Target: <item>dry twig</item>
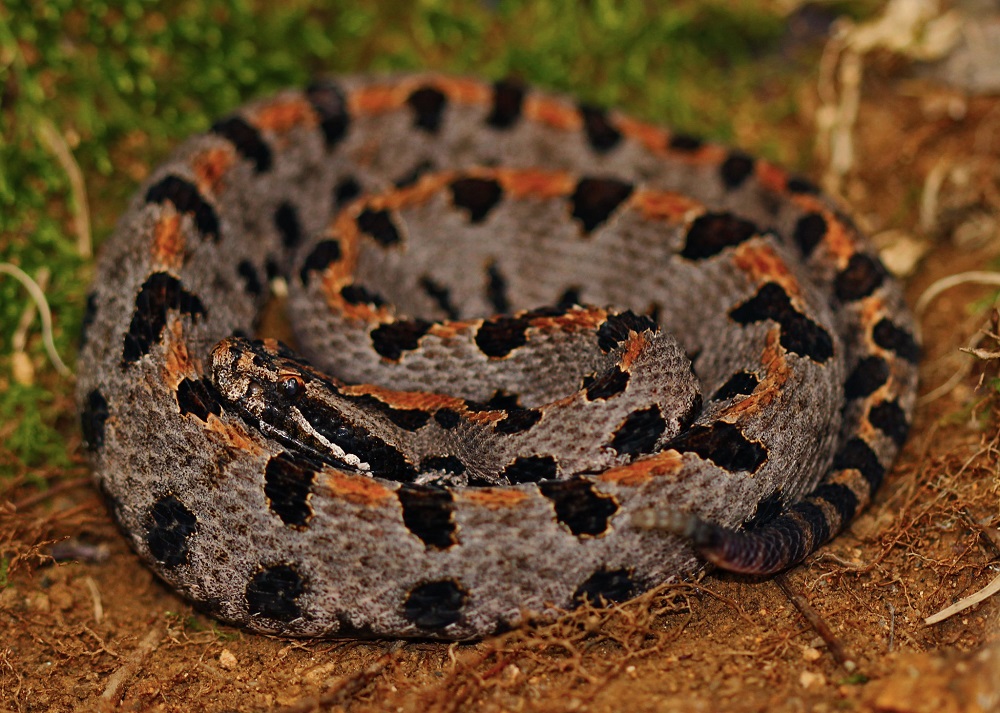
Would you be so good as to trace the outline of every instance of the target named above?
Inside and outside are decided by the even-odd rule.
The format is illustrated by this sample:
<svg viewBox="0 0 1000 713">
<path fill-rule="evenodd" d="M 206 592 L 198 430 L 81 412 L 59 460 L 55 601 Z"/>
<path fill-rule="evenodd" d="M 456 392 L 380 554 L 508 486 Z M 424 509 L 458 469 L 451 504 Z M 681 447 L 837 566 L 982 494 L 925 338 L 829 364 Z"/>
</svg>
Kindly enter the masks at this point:
<svg viewBox="0 0 1000 713">
<path fill-rule="evenodd" d="M 130 679 L 134 677 L 149 655 L 156 647 L 162 639 L 163 633 L 159 628 L 155 627 L 148 631 L 140 641 L 137 647 L 121 666 L 109 676 L 107 684 L 97 702 L 97 709 L 103 712 L 116 710 L 123 694 L 124 689 Z"/>
<path fill-rule="evenodd" d="M 852 673 L 857 670 L 856 658 L 836 635 L 828 624 L 819 613 L 799 592 L 795 591 L 787 575 L 783 573 L 775 576 L 775 581 L 785 595 L 824 641 L 836 661 L 846 670 Z"/>
</svg>

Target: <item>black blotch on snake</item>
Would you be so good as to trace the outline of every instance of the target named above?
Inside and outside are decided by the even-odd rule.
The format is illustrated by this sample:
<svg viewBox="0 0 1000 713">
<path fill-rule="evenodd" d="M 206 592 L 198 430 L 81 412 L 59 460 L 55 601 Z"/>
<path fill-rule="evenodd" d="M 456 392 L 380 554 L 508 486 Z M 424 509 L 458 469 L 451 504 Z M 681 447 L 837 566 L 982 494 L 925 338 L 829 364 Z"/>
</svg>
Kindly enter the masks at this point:
<svg viewBox="0 0 1000 713">
<path fill-rule="evenodd" d="M 428 456 L 422 459 L 420 463 L 420 468 L 421 472 L 436 471 L 446 473 L 452 475 L 463 475 L 466 471 L 466 466 L 457 456 L 451 455 L 441 455 L 437 456 Z"/>
<path fill-rule="evenodd" d="M 366 209 L 357 217 L 357 226 L 364 233 L 370 236 L 383 247 L 389 247 L 401 242 L 400 234 L 387 210 Z"/>
<path fill-rule="evenodd" d="M 301 617 L 301 608 L 298 600 L 306 590 L 306 584 L 301 575 L 290 564 L 279 564 L 264 568 L 253 575 L 246 588 L 245 595 L 249 614 L 288 623 Z"/>
<path fill-rule="evenodd" d="M 466 401 L 466 405 L 470 411 L 507 410 L 512 410 L 521 408 L 519 401 L 520 397 L 516 394 L 502 389 L 498 389 L 484 402 L 478 402 Z"/>
<path fill-rule="evenodd" d="M 452 409 L 443 408 L 436 411 L 434 415 L 435 422 L 442 428 L 446 430 L 449 430 L 456 427 L 461 421 L 460 415 Z"/>
<path fill-rule="evenodd" d="M 467 212 L 470 222 L 474 224 L 483 222 L 503 197 L 503 189 L 496 180 L 473 177 L 455 179 L 449 186 L 453 204 Z"/>
<path fill-rule="evenodd" d="M 869 356 L 863 358 L 858 362 L 845 382 L 844 393 L 846 398 L 851 399 L 867 397 L 873 393 L 889 379 L 890 372 L 889 364 L 880 356 Z"/>
<path fill-rule="evenodd" d="M 857 511 L 859 504 L 856 494 L 846 485 L 838 483 L 824 483 L 815 488 L 809 496 L 814 499 L 821 499 L 832 506 L 837 511 L 840 522 L 844 523 L 852 519 Z"/>
<path fill-rule="evenodd" d="M 256 269 L 251 261 L 244 259 L 237 264 L 237 274 L 242 278 L 244 286 L 244 290 L 253 297 L 259 297 L 263 292 L 263 285 Z"/>
<path fill-rule="evenodd" d="M 510 303 L 508 293 L 508 284 L 506 279 L 494 259 L 487 264 L 487 275 L 486 296 L 496 314 L 501 314 L 509 312 L 510 308 Z"/>
<path fill-rule="evenodd" d="M 919 362 L 920 354 L 920 348 L 912 334 L 906 330 L 896 325 L 887 318 L 883 318 L 874 327 L 872 333 L 873 340 L 878 346 L 892 351 L 910 363 L 915 364 Z"/>
<path fill-rule="evenodd" d="M 890 438 L 900 447 L 904 443 L 909 429 L 909 423 L 904 410 L 896 400 L 882 402 L 871 407 L 869 411 L 869 422 Z"/>
<path fill-rule="evenodd" d="M 747 154 L 737 151 L 732 151 L 720 167 L 720 176 L 727 189 L 734 190 L 740 187 L 753 173 L 755 169 L 755 160 Z"/>
<path fill-rule="evenodd" d="M 453 519 L 454 511 L 454 501 L 451 492 L 447 489 L 430 485 L 405 484 L 396 492 L 401 505 L 403 520 L 408 530 L 421 540 L 430 549 L 444 550 L 458 542 L 455 535 L 456 527 Z"/>
<path fill-rule="evenodd" d="M 348 175 L 338 181 L 334 188 L 333 198 L 335 208 L 341 208 L 362 193 L 362 187 L 355 177 Z"/>
<path fill-rule="evenodd" d="M 524 86 L 509 80 L 501 80 L 493 84 L 493 98 L 491 110 L 485 122 L 494 129 L 503 130 L 512 128 L 522 116 L 522 110 L 523 100 L 526 92 Z"/>
<path fill-rule="evenodd" d="M 264 491 L 268 501 L 268 508 L 287 525 L 301 528 L 306 525 L 313 514 L 309 501 L 309 497 L 315 478 L 315 470 L 308 461 L 294 458 L 285 452 L 270 458 L 265 468 L 264 477 Z"/>
<path fill-rule="evenodd" d="M 189 539 L 197 530 L 197 517 L 178 498 L 171 494 L 158 500 L 152 505 L 147 514 L 147 530 L 145 536 L 146 545 L 152 557 L 169 569 L 188 563 Z"/>
<path fill-rule="evenodd" d="M 793 241 L 797 244 L 802 255 L 807 258 L 811 255 L 815 248 L 827 234 L 828 226 L 826 219 L 821 213 L 813 212 L 800 217 L 797 221 L 792 234 Z"/>
<path fill-rule="evenodd" d="M 786 291 L 778 283 L 769 282 L 764 284 L 752 298 L 732 309 L 729 313 L 730 317 L 740 324 L 749 324 L 769 319 L 778 323 L 781 328 L 779 341 L 786 350 L 811 359 L 818 363 L 824 363 L 833 356 L 833 341 L 828 331 L 817 323 L 794 308 Z"/>
<path fill-rule="evenodd" d="M 457 581 L 451 579 L 424 583 L 412 589 L 407 596 L 402 612 L 405 618 L 419 628 L 428 631 L 433 631 L 443 629 L 452 624 L 458 623 L 462 618 L 462 610 L 467 600 L 467 594 Z"/>
<path fill-rule="evenodd" d="M 600 494 L 588 480 L 581 478 L 564 480 L 549 480 L 540 482 L 538 486 L 541 493 L 553 503 L 557 519 L 569 528 L 570 532 L 577 537 L 590 536 L 598 536 L 607 530 L 611 518 L 618 510 L 618 506 L 612 497 Z"/>
<path fill-rule="evenodd" d="M 418 281 L 419 286 L 445 315 L 448 319 L 455 320 L 459 319 L 460 313 L 452 301 L 450 289 L 438 282 L 428 275 L 422 275 Z"/>
<path fill-rule="evenodd" d="M 557 474 L 557 464 L 555 458 L 550 455 L 533 455 L 529 456 L 519 456 L 512 462 L 505 467 L 500 475 L 512 484 L 535 483 L 544 480 L 554 478 Z"/>
<path fill-rule="evenodd" d="M 441 126 L 443 115 L 447 102 L 447 97 L 440 91 L 432 87 L 423 87 L 412 92 L 406 102 L 414 112 L 414 127 L 428 133 L 437 133 Z"/>
<path fill-rule="evenodd" d="M 300 271 L 300 279 L 304 285 L 308 285 L 311 272 L 322 272 L 332 263 L 339 261 L 342 253 L 339 241 L 335 239 L 326 239 L 316 244 L 303 262 Z"/>
<path fill-rule="evenodd" d="M 79 339 L 81 351 L 87 343 L 89 331 L 97 315 L 97 293 L 93 291 L 87 294 L 84 316 L 82 317 Z"/>
<path fill-rule="evenodd" d="M 288 249 L 292 249 L 298 246 L 302 237 L 302 231 L 297 210 L 290 202 L 282 202 L 275 211 L 274 220 L 274 224 L 280 235 L 283 246 Z"/>
<path fill-rule="evenodd" d="M 505 315 L 500 315 L 491 319 L 484 321 L 477 331 L 475 339 L 476 344 L 485 355 L 495 358 L 502 358 L 508 356 L 513 350 L 523 346 L 527 343 L 527 330 L 530 325 L 529 320 L 523 316 L 517 317 Z"/>
<path fill-rule="evenodd" d="M 644 409 L 635 410 L 628 415 L 624 421 L 616 430 L 609 445 L 620 455 L 633 456 L 652 452 L 656 443 L 666 428 L 666 422 L 658 406 L 654 404 Z"/>
<path fill-rule="evenodd" d="M 219 220 L 216 211 L 204 198 L 195 185 L 175 175 L 168 175 L 148 188 L 145 197 L 146 203 L 159 204 L 169 201 L 179 213 L 192 215 L 197 229 L 202 236 L 217 240 L 219 235 Z"/>
<path fill-rule="evenodd" d="M 858 436 L 848 440 L 835 455 L 833 462 L 833 468 L 838 470 L 857 469 L 869 484 L 871 492 L 877 491 L 886 471 L 879 461 L 877 456 L 868 444 Z"/>
<path fill-rule="evenodd" d="M 530 408 L 516 408 L 507 411 L 504 418 L 495 422 L 493 428 L 495 433 L 506 434 L 515 434 L 524 432 L 532 428 L 542 418 L 542 411 Z"/>
<path fill-rule="evenodd" d="M 665 447 L 674 449 L 681 452 L 692 452 L 728 471 L 742 471 L 755 472 L 767 461 L 767 451 L 762 445 L 747 439 L 735 425 L 719 421 L 708 426 L 694 425 L 667 443 Z"/>
<path fill-rule="evenodd" d="M 605 606 L 611 603 L 620 603 L 632 598 L 640 590 L 637 584 L 633 579 L 633 573 L 627 568 L 609 569 L 602 568 L 596 571 L 579 586 L 574 593 L 573 600 L 577 605 L 585 603 L 596 607 Z"/>
<path fill-rule="evenodd" d="M 737 217 L 729 213 L 707 213 L 695 219 L 687 232 L 685 245 L 680 253 L 683 257 L 693 260 L 704 259 L 719 254 L 723 249 L 737 245 L 756 235 L 759 231 L 754 223 Z"/>
<path fill-rule="evenodd" d="M 228 140 L 243 158 L 253 163 L 255 172 L 262 173 L 270 170 L 272 163 L 272 155 L 269 146 L 265 143 L 258 130 L 240 117 L 234 116 L 215 123 L 211 128 L 211 132 Z"/>
<path fill-rule="evenodd" d="M 677 133 L 671 135 L 667 143 L 667 147 L 672 150 L 688 153 L 693 153 L 701 149 L 704 145 L 704 141 L 699 137 L 687 134 Z"/>
<path fill-rule="evenodd" d="M 622 133 L 611 123 L 608 113 L 604 108 L 587 104 L 581 104 L 578 108 L 589 144 L 597 153 L 605 153 L 616 146 L 622 140 Z"/>
<path fill-rule="evenodd" d="M 630 311 L 624 311 L 617 314 L 609 315 L 605 321 L 598 329 L 598 345 L 602 352 L 607 353 L 627 340 L 631 332 L 639 334 L 645 331 L 656 332 L 658 328 L 656 322 L 644 315 L 638 315 Z"/>
<path fill-rule="evenodd" d="M 176 400 L 181 413 L 193 415 L 202 421 L 207 422 L 209 414 L 221 415 L 220 393 L 210 379 L 206 378 L 197 379 L 185 378 L 176 386 Z"/>
<path fill-rule="evenodd" d="M 350 126 L 350 117 L 345 96 L 340 87 L 331 81 L 318 81 L 309 85 L 306 90 L 306 96 L 320 120 L 320 128 L 323 134 L 327 150 L 335 148 L 347 134 Z"/>
<path fill-rule="evenodd" d="M 431 323 L 421 319 L 411 319 L 382 324 L 370 333 L 372 344 L 377 353 L 386 358 L 394 361 L 399 360 L 404 352 L 416 349 L 419 345 L 419 341 L 431 327 Z"/>
<path fill-rule="evenodd" d="M 369 409 L 374 412 L 381 414 L 398 427 L 411 432 L 417 431 L 429 422 L 431 415 L 428 411 L 418 408 L 408 409 L 395 407 L 370 394 L 343 395 L 362 409 Z"/>
<path fill-rule="evenodd" d="M 380 294 L 371 290 L 363 285 L 356 283 L 352 283 L 342 287 L 340 293 L 344 300 L 348 303 L 353 305 L 366 304 L 375 306 L 376 308 L 381 307 L 387 304 L 386 299 Z"/>
<path fill-rule="evenodd" d="M 629 373 L 622 371 L 620 367 L 615 365 L 598 376 L 589 375 L 583 379 L 583 387 L 585 391 L 585 396 L 588 401 L 605 400 L 612 398 L 625 392 L 630 378 Z"/>
<path fill-rule="evenodd" d="M 84 439 L 88 450 L 95 453 L 103 447 L 105 434 L 105 423 L 109 415 L 108 403 L 99 389 L 93 389 L 87 396 L 81 415 L 81 427 Z"/>
<path fill-rule="evenodd" d="M 751 395 L 759 383 L 759 379 L 754 373 L 746 371 L 741 371 L 736 373 L 732 376 L 712 395 L 711 400 L 720 401 L 728 399 L 738 395 Z"/>
<path fill-rule="evenodd" d="M 633 184 L 609 178 L 584 178 L 579 181 L 573 193 L 570 197 L 572 217 L 579 221 L 585 233 L 589 233 L 607 221 L 610 216 L 633 192 Z"/>
<path fill-rule="evenodd" d="M 820 191 L 819 187 L 811 181 L 800 176 L 791 176 L 786 183 L 786 188 L 791 194 L 806 195 L 819 195 Z"/>
<path fill-rule="evenodd" d="M 577 287 L 569 287 L 562 292 L 556 303 L 557 306 L 564 309 L 568 309 L 581 304 L 581 300 L 580 289 Z"/>
<path fill-rule="evenodd" d="M 798 530 L 793 537 L 789 538 L 788 546 L 796 560 L 803 558 L 809 549 L 808 542 L 804 536 L 803 525 L 810 534 L 810 538 L 813 543 L 824 542 L 830 537 L 830 522 L 823 508 L 810 500 L 805 500 L 795 503 L 789 511 L 798 517 Z"/>
<path fill-rule="evenodd" d="M 151 350 L 152 346 L 160 341 L 162 331 L 166 325 L 168 311 L 175 311 L 194 320 L 206 316 L 206 310 L 199 298 L 184 288 L 178 279 L 165 272 L 155 272 L 143 284 L 135 301 L 135 311 L 128 330 L 124 338 L 123 353 L 123 364 L 127 365 L 137 361 Z"/>
<path fill-rule="evenodd" d="M 868 296 L 881 286 L 887 276 L 887 272 L 879 261 L 867 255 L 860 253 L 856 253 L 850 257 L 846 267 L 836 275 L 834 283 L 834 290 L 837 297 L 843 302 L 855 301 Z"/>
</svg>

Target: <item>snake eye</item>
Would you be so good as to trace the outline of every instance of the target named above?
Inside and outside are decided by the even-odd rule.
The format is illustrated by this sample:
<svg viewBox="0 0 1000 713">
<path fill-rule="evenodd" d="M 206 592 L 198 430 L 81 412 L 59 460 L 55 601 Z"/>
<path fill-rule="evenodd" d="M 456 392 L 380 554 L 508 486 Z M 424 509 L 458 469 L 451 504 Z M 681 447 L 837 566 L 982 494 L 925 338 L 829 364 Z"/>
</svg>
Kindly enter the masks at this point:
<svg viewBox="0 0 1000 713">
<path fill-rule="evenodd" d="M 280 378 L 279 387 L 283 395 L 292 402 L 296 400 L 305 392 L 305 384 L 302 378 L 296 375 L 289 375 Z"/>
</svg>

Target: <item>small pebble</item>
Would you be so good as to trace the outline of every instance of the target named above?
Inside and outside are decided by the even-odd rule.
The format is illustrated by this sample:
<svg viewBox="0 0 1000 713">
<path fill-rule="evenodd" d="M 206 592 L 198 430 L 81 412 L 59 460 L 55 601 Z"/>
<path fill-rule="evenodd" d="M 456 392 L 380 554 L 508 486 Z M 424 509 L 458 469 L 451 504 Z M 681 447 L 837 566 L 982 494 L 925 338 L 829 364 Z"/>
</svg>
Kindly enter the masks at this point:
<svg viewBox="0 0 1000 713">
<path fill-rule="evenodd" d="M 815 648 L 811 647 L 807 647 L 803 649 L 803 659 L 809 662 L 813 662 L 819 659 L 822 655 L 820 651 Z"/>
<path fill-rule="evenodd" d="M 808 671 L 802 671 L 799 677 L 799 683 L 804 688 L 818 688 L 824 686 L 826 683 L 825 676 L 821 673 L 816 673 Z"/>
<path fill-rule="evenodd" d="M 219 664 L 222 669 L 227 670 L 234 670 L 236 667 L 238 662 L 234 654 L 227 649 L 223 649 L 219 656 Z"/>
</svg>

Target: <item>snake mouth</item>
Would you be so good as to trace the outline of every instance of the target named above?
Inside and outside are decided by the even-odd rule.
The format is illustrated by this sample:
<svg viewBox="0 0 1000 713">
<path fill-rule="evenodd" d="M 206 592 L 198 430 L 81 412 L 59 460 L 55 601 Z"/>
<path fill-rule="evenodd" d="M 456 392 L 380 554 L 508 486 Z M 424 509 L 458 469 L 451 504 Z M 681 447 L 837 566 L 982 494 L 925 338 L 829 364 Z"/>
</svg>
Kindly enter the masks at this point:
<svg viewBox="0 0 1000 713">
<path fill-rule="evenodd" d="M 231 337 L 219 343 L 213 351 L 213 377 L 224 401 L 250 426 L 258 428 L 264 436 L 275 440 L 294 454 L 301 454 L 308 460 L 329 465 L 344 471 L 379 477 L 398 482 L 412 482 L 418 475 L 415 467 L 397 447 L 376 435 L 362 423 L 352 422 L 341 408 L 344 399 L 337 384 L 325 378 L 316 378 L 309 366 L 286 347 L 273 340 L 250 340 L 240 337 Z"/>
<path fill-rule="evenodd" d="M 311 443 L 309 439 L 303 436 L 303 431 L 284 427 L 290 422 L 298 423 L 297 419 L 284 418 L 267 420 L 258 416 L 242 403 L 238 402 L 228 402 L 229 413 L 236 415 L 249 427 L 258 431 L 264 436 L 276 442 L 296 459 L 305 461 L 315 469 L 329 466 L 341 471 L 369 476 L 373 475 L 369 466 L 358 458 L 345 453 L 345 457 L 337 457 L 328 449 Z"/>
</svg>

